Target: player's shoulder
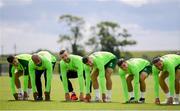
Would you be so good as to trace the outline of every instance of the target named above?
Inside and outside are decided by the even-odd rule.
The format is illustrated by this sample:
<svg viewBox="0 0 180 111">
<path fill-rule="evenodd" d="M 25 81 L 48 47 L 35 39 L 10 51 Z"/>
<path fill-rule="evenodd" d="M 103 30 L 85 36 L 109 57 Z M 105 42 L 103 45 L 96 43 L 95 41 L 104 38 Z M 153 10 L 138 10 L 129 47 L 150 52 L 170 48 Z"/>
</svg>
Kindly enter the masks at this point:
<svg viewBox="0 0 180 111">
<path fill-rule="evenodd" d="M 69 57 L 73 60 L 81 60 L 82 58 L 82 57 L 78 55 L 70 54 Z"/>
<path fill-rule="evenodd" d="M 51 63 L 51 61 L 49 57 L 40 55 L 40 57 L 42 60 L 42 62 L 49 63 Z"/>
<path fill-rule="evenodd" d="M 16 58 L 26 60 L 30 60 L 32 55 L 30 54 L 19 54 L 15 56 Z"/>
</svg>

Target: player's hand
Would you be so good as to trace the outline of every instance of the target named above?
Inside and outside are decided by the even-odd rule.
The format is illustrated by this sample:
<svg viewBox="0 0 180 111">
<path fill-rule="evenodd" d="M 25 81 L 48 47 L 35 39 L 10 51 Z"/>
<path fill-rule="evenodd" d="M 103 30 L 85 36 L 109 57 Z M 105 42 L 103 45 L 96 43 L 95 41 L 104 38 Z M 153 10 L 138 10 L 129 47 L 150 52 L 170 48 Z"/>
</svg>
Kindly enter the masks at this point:
<svg viewBox="0 0 180 111">
<path fill-rule="evenodd" d="M 173 97 L 169 97 L 167 101 L 167 104 L 173 104 Z"/>
<path fill-rule="evenodd" d="M 69 93 L 65 93 L 65 100 L 67 101 L 71 101 Z"/>
<path fill-rule="evenodd" d="M 45 101 L 50 101 L 50 92 L 44 92 L 45 97 Z"/>
<path fill-rule="evenodd" d="M 90 94 L 86 94 L 86 96 L 84 100 L 86 102 L 90 102 L 91 99 L 91 95 Z"/>
<path fill-rule="evenodd" d="M 80 101 L 84 101 L 84 95 L 81 91 L 79 98 Z"/>
<path fill-rule="evenodd" d="M 14 93 L 13 95 L 16 101 L 17 99 L 18 101 L 18 93 Z"/>
<path fill-rule="evenodd" d="M 158 98 L 155 99 L 155 104 L 159 105 L 160 103 L 160 99 Z"/>
<path fill-rule="evenodd" d="M 28 100 L 28 95 L 26 91 L 24 91 L 23 101 L 24 100 Z"/>
<path fill-rule="evenodd" d="M 35 92 L 33 94 L 34 100 L 37 100 L 38 94 L 39 93 Z"/>
<path fill-rule="evenodd" d="M 106 94 L 104 93 L 102 93 L 102 98 L 103 102 L 106 102 Z"/>
</svg>

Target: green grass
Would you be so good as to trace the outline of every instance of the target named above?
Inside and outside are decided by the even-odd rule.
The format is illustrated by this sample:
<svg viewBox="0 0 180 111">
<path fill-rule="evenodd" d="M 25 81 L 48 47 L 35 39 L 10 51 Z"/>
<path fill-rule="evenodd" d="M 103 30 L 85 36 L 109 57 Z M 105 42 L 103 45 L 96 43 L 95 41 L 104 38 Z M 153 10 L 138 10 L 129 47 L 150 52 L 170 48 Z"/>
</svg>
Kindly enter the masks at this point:
<svg viewBox="0 0 180 111">
<path fill-rule="evenodd" d="M 113 82 L 113 89 L 112 93 L 113 93 L 112 103 L 94 103 L 74 102 L 64 102 L 64 93 L 63 88 L 58 75 L 54 75 L 53 78 L 51 95 L 52 101 L 48 102 L 43 101 L 41 102 L 36 102 L 32 101 L 32 94 L 31 96 L 31 100 L 29 101 L 13 101 L 13 97 L 10 92 L 9 83 L 9 77 L 7 76 L 1 76 L 0 79 L 0 110 L 104 110 L 102 109 L 109 110 L 121 110 L 119 109 L 128 110 L 176 110 L 180 110 L 180 106 L 174 105 L 167 106 L 161 105 L 156 105 L 152 102 L 154 102 L 154 96 L 153 81 L 151 76 L 146 80 L 147 84 L 146 103 L 144 104 L 123 104 L 123 96 L 121 86 L 121 81 L 119 76 L 118 75 L 114 75 L 112 76 Z M 78 92 L 78 87 L 77 80 L 73 80 L 72 83 L 73 81 L 74 87 L 77 89 L 74 91 Z M 160 90 L 161 95 L 160 99 L 163 101 L 165 99 L 165 95 Z"/>
</svg>

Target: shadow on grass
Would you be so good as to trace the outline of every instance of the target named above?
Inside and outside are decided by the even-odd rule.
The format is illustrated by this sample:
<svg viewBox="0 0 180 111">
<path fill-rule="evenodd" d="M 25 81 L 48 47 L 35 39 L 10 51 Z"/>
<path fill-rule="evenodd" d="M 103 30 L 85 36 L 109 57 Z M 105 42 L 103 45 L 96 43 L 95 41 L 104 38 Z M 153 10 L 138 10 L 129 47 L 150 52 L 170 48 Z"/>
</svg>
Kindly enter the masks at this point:
<svg viewBox="0 0 180 111">
<path fill-rule="evenodd" d="M 180 106 L 180 104 L 158 104 L 160 105 L 156 105 L 159 106 Z"/>
<path fill-rule="evenodd" d="M 91 102 L 85 102 L 85 101 L 65 101 L 65 100 L 62 100 L 60 102 L 62 102 L 62 103 L 96 103 L 97 104 L 99 103 L 100 104 L 100 103 L 120 103 L 120 104 L 123 104 L 123 103 L 120 103 L 120 102 L 102 102 L 101 100 L 100 102 L 92 101 Z M 44 99 L 43 101 L 34 101 L 34 100 L 8 100 L 8 102 L 25 102 L 26 101 L 26 102 L 55 102 L 55 100 L 45 101 Z M 124 104 L 125 104 L 125 103 Z"/>
<path fill-rule="evenodd" d="M 28 100 L 8 100 L 8 102 L 20 102 L 18 101 L 25 102 L 23 101 L 30 102 L 52 102 L 56 100 L 45 101 L 45 100 L 40 101 Z"/>
<path fill-rule="evenodd" d="M 97 103 L 95 104 L 100 103 L 105 103 L 101 101 L 99 102 L 93 101 L 89 102 L 81 101 L 67 101 L 63 100 L 59 102 L 68 103 Z M 105 102 L 108 103 L 120 103 L 118 102 Z"/>
<path fill-rule="evenodd" d="M 151 104 L 149 103 L 127 103 L 124 102 L 120 104 L 129 104 L 127 105 L 134 104 L 132 105 L 138 104 L 140 105 L 143 104 L 141 105 L 146 104 Z"/>
</svg>

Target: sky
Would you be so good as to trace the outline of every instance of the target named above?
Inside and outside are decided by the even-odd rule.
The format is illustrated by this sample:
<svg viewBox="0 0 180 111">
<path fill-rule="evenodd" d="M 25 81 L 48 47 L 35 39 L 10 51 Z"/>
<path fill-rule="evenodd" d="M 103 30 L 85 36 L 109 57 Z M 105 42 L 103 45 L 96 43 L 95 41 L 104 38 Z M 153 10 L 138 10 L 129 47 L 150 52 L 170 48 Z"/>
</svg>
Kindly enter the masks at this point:
<svg viewBox="0 0 180 111">
<path fill-rule="evenodd" d="M 29 53 L 36 50 L 41 49 L 47 49 L 52 51 L 57 52 L 63 48 L 71 47 L 69 44 L 61 43 L 57 43 L 59 38 L 59 34 L 65 33 L 65 28 L 67 28 L 60 23 L 58 19 L 60 15 L 67 14 L 71 14 L 75 16 L 79 16 L 83 18 L 86 22 L 85 28 L 89 28 L 90 26 L 95 24 L 101 21 L 111 21 L 119 23 L 122 28 L 126 28 L 132 36 L 131 38 L 137 41 L 137 45 L 125 47 L 125 50 L 133 51 L 150 50 L 180 50 L 180 0 L 0 0 L 0 38 L 1 54 L 11 54 L 15 53 L 14 47 L 16 43 L 16 53 Z M 84 39 L 79 41 L 82 44 L 88 40 L 88 36 L 89 32 L 86 32 Z"/>
</svg>

